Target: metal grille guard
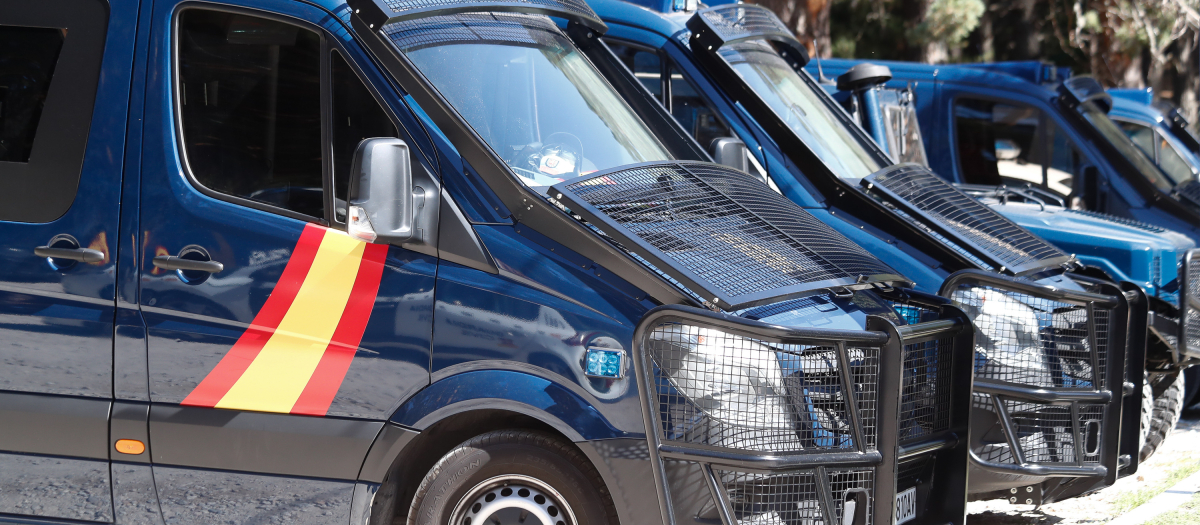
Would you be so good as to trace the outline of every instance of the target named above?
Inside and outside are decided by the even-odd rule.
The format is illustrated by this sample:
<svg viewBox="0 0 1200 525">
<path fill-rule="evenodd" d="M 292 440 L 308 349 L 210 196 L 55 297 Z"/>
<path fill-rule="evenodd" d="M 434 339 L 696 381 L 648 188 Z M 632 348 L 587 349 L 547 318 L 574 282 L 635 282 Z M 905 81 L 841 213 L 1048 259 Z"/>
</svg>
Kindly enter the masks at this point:
<svg viewBox="0 0 1200 525">
<path fill-rule="evenodd" d="M 1033 385 L 975 376 L 973 395 L 984 396 L 1001 424 L 1013 462 L 1006 463 L 984 459 L 972 448 L 971 463 L 992 472 L 1041 477 L 1101 477 L 1100 487 L 1115 482 L 1120 464 L 1121 411 L 1124 400 L 1127 333 L 1130 305 L 1125 294 L 1106 295 L 1051 288 L 977 270 L 965 270 L 949 276 L 939 295 L 953 298 L 955 292 L 966 286 L 985 287 L 1084 309 L 1087 313 L 1087 339 L 1090 352 L 1091 387 Z M 1038 461 L 1029 459 L 1020 440 L 1018 424 L 1008 409 L 1013 406 L 1052 408 L 1065 407 L 1069 410 L 1071 444 L 1059 443 L 1055 455 L 1063 455 L 1061 450 L 1071 450 L 1071 457 L 1053 461 Z M 1096 431 L 1098 456 L 1094 464 L 1086 465 L 1077 445 L 1087 442 L 1081 411 L 1085 406 L 1100 407 L 1101 420 Z M 1110 309 L 1107 335 L 1102 338 L 1097 332 L 1097 311 Z M 1053 422 L 1028 421 L 1026 427 L 1050 426 Z M 1042 336 L 1042 349 L 1053 348 L 1054 343 Z M 1103 341 L 1104 352 L 1096 351 Z"/>
<path fill-rule="evenodd" d="M 420 18 L 472 12 L 506 12 L 536 14 L 562 18 L 602 34 L 607 31 L 607 27 L 585 2 L 580 0 L 348 0 L 348 4 L 359 18 L 372 30 L 380 30 L 387 24 Z"/>
<path fill-rule="evenodd" d="M 788 328 L 678 305 L 666 305 L 647 312 L 635 331 L 632 356 L 663 523 L 675 525 L 675 502 L 668 465 L 698 466 L 713 506 L 723 525 L 739 525 L 738 512 L 726 482 L 738 483 L 750 478 L 804 480 L 783 488 L 806 489 L 810 523 L 893 524 L 898 462 L 908 459 L 936 456 L 938 469 L 925 493 L 927 500 L 914 523 L 962 523 L 965 517 L 968 419 L 971 405 L 961 395 L 953 400 L 950 420 L 937 432 L 901 445 L 897 439 L 904 349 L 949 340 L 944 350 L 953 354 L 951 388 L 960 393 L 970 388 L 971 374 L 970 346 L 975 332 L 963 311 L 949 305 L 929 306 L 938 310 L 941 319 L 914 325 L 897 326 L 879 316 L 868 317 L 866 331 Z M 726 432 L 748 446 L 740 448 L 702 443 L 664 424 L 664 416 L 687 383 L 667 378 L 653 355 L 664 333 L 680 333 L 688 326 L 718 331 L 726 336 L 771 345 L 770 353 L 793 359 L 801 354 L 779 348 L 788 344 L 820 349 L 824 355 L 837 354 L 831 364 L 837 385 L 854 384 L 856 388 L 842 389 L 852 438 L 790 450 L 761 431 L 745 436 Z M 776 504 L 804 495 L 760 485 L 757 496 Z M 850 361 L 857 350 L 859 358 L 874 354 L 875 376 L 852 371 Z M 738 495 L 753 498 L 753 487 Z M 853 517 L 844 517 L 842 512 L 857 508 Z M 705 412 L 706 419 L 719 419 Z"/>
<path fill-rule="evenodd" d="M 1179 264 L 1179 306 L 1178 341 L 1173 350 L 1173 356 L 1175 363 L 1181 363 L 1190 358 L 1200 358 L 1200 249 L 1193 249 L 1186 252 Z"/>
</svg>

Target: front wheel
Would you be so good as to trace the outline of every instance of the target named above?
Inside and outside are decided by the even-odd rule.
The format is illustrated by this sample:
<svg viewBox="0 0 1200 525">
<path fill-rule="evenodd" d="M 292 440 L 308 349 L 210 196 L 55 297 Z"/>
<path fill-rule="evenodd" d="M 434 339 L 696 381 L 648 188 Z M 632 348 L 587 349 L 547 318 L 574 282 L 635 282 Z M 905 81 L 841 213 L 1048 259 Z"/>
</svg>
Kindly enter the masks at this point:
<svg viewBox="0 0 1200 525">
<path fill-rule="evenodd" d="M 543 432 L 508 430 L 485 433 L 460 445 L 443 457 L 428 473 L 416 491 L 408 517 L 408 525 L 605 525 L 617 523 L 616 511 L 598 472 L 574 445 Z"/>
<path fill-rule="evenodd" d="M 1162 382 L 1151 389 L 1146 389 L 1153 397 L 1153 402 L 1150 408 L 1149 427 L 1143 429 L 1144 438 L 1140 456 L 1141 461 L 1148 459 L 1162 444 L 1177 424 L 1184 406 L 1185 379 L 1183 373 L 1176 372 L 1165 377 Z M 1144 401 L 1143 420 L 1146 421 L 1146 404 Z M 1150 385 L 1149 379 L 1147 375 L 1146 386 Z"/>
</svg>

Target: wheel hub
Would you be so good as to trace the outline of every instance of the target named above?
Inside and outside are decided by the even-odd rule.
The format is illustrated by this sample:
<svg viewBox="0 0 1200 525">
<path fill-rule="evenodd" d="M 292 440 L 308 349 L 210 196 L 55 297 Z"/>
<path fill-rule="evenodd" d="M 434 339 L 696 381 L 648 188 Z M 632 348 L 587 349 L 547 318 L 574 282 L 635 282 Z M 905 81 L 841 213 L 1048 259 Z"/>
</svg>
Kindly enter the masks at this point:
<svg viewBox="0 0 1200 525">
<path fill-rule="evenodd" d="M 531 477 L 520 475 L 506 475 L 491 478 L 480 483 L 471 489 L 456 506 L 449 522 L 452 525 L 576 525 L 573 512 L 562 496 L 546 483 Z"/>
</svg>

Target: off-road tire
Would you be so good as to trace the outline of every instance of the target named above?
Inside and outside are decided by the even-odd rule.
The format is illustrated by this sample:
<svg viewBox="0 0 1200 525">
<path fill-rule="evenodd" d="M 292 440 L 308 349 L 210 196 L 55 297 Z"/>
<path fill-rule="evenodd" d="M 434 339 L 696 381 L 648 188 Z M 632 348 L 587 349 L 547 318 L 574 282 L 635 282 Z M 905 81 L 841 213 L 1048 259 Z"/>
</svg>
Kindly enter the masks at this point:
<svg viewBox="0 0 1200 525">
<path fill-rule="evenodd" d="M 522 475 L 536 479 L 557 491 L 572 510 L 578 523 L 569 525 L 618 525 L 616 509 L 599 473 L 575 445 L 544 432 L 520 430 L 500 430 L 479 435 L 458 446 L 440 459 L 424 478 L 416 491 L 408 513 L 407 525 L 446 525 L 459 502 L 478 485 L 497 476 Z"/>
<path fill-rule="evenodd" d="M 1161 384 L 1154 388 L 1159 394 L 1155 396 L 1149 430 L 1145 434 L 1145 441 L 1140 452 L 1140 461 L 1145 461 L 1158 449 L 1177 424 L 1184 406 L 1185 381 L 1183 374 L 1175 373 L 1164 378 Z"/>
</svg>

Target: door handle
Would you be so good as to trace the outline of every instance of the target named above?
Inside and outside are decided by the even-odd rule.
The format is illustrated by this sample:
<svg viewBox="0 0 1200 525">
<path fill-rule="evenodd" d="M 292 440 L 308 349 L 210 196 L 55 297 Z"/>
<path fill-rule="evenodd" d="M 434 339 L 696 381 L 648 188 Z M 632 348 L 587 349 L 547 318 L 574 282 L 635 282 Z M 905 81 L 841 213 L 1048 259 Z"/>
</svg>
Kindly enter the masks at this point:
<svg viewBox="0 0 1200 525">
<path fill-rule="evenodd" d="M 105 257 L 104 253 L 98 250 L 78 247 L 72 248 L 45 246 L 40 246 L 33 249 L 36 256 L 57 259 L 66 259 L 89 263 L 103 261 Z"/>
<path fill-rule="evenodd" d="M 156 256 L 152 261 L 153 265 L 159 268 L 167 270 L 200 271 L 210 273 L 217 273 L 223 271 L 223 264 L 219 262 L 210 260 L 204 261 L 200 260 L 186 259 L 175 256 Z"/>
</svg>

